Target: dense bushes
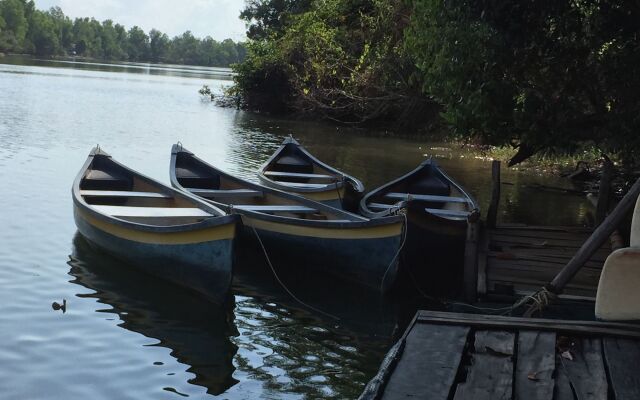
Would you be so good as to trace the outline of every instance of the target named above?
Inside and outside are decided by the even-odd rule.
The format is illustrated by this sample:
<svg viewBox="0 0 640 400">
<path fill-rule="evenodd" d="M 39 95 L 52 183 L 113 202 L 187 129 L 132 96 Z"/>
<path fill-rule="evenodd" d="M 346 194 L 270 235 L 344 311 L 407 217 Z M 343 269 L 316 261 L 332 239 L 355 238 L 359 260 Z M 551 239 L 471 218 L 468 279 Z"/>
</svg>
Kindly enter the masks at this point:
<svg viewBox="0 0 640 400">
<path fill-rule="evenodd" d="M 622 0 L 524 2 L 449 0 L 252 0 L 242 15 L 250 25 L 247 60 L 237 67 L 236 89 L 252 108 L 300 112 L 351 123 L 391 120 L 418 127 L 426 125 L 425 117 L 432 117 L 435 103 L 442 107 L 441 119 L 457 137 L 497 145 L 511 145 L 519 148 L 514 163 L 540 151 L 570 151 L 587 142 L 609 153 L 617 153 L 629 159 L 635 157 L 640 147 L 640 21 L 640 5 Z"/>
<path fill-rule="evenodd" d="M 72 22 L 58 6 L 46 11 L 36 10 L 32 0 L 0 0 L 0 51 L 33 54 L 42 56 L 57 55 L 74 55 L 109 60 L 144 61 L 213 66 L 228 66 L 244 59 L 245 53 L 244 45 L 228 39 L 218 42 L 209 37 L 198 39 L 188 31 L 181 35 L 171 39 L 165 34 L 154 29 L 147 34 L 140 28 L 135 26 L 128 30 L 123 26 L 110 20 L 99 22 L 92 18 L 77 18 Z"/>
</svg>

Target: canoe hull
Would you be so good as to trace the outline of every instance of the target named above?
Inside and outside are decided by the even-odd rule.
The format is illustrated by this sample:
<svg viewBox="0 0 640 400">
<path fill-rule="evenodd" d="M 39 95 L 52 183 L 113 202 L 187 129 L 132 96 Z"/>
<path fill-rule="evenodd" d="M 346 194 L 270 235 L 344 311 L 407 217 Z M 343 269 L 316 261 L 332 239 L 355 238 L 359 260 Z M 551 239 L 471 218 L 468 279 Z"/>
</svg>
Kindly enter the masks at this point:
<svg viewBox="0 0 640 400">
<path fill-rule="evenodd" d="M 398 276 L 399 260 L 396 256 L 401 243 L 402 222 L 378 226 L 351 229 L 345 228 L 337 229 L 297 226 L 288 224 L 268 223 L 242 215 L 243 226 L 240 238 L 242 242 L 255 246 L 259 237 L 276 272 L 282 268 L 293 271 L 311 270 L 319 274 L 332 276 L 343 281 L 366 287 L 378 292 L 386 293 L 394 287 Z"/>
<path fill-rule="evenodd" d="M 403 274 L 402 279 L 403 283 L 413 287 L 419 286 L 420 290 L 434 295 L 445 296 L 456 296 L 456 291 L 462 288 L 465 245 L 467 224 L 466 220 L 454 221 L 418 212 L 414 213 L 410 209 L 407 216 L 407 236 L 401 259 Z"/>
<path fill-rule="evenodd" d="M 74 207 L 74 216 L 79 232 L 89 241 L 104 251 L 140 270 L 197 292 L 209 300 L 220 304 L 228 296 L 232 277 L 234 250 L 235 223 L 206 228 L 199 231 L 189 231 L 167 235 L 156 234 L 152 236 L 105 221 L 98 220 Z"/>
</svg>

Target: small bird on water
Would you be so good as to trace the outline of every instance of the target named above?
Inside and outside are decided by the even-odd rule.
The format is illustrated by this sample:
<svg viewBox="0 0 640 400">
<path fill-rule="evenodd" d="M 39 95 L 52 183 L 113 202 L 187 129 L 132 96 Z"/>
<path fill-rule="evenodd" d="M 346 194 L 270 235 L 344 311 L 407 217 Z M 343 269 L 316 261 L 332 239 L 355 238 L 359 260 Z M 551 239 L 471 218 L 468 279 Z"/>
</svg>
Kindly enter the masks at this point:
<svg viewBox="0 0 640 400">
<path fill-rule="evenodd" d="M 66 299 L 63 299 L 63 300 L 62 304 L 59 303 L 54 301 L 52 304 L 52 308 L 57 311 L 61 309 L 64 314 L 66 311 Z"/>
</svg>

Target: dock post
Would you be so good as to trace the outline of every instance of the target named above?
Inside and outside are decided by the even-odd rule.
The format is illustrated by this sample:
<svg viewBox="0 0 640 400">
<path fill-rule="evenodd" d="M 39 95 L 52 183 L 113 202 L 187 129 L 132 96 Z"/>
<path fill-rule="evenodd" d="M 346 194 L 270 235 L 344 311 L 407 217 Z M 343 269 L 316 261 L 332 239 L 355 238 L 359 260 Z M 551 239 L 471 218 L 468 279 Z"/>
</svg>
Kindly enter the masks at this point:
<svg viewBox="0 0 640 400">
<path fill-rule="evenodd" d="M 486 224 L 488 228 L 495 228 L 497 223 L 497 217 L 500 198 L 500 191 L 501 181 L 500 172 L 501 162 L 498 160 L 493 160 L 492 165 L 492 192 L 491 201 L 488 210 L 486 220 Z"/>
<path fill-rule="evenodd" d="M 466 302 L 473 303 L 477 301 L 478 294 L 477 290 L 478 272 L 478 247 L 480 234 L 481 224 L 479 212 L 475 211 L 469 217 L 467 223 L 467 233 L 465 245 L 463 278 L 464 288 L 464 296 Z"/>
<path fill-rule="evenodd" d="M 596 208 L 596 226 L 600 225 L 604 220 L 608 211 L 609 205 L 611 187 L 611 183 L 613 172 L 613 164 L 607 155 L 603 155 L 604 161 L 602 174 L 599 187 L 598 198 Z"/>
</svg>

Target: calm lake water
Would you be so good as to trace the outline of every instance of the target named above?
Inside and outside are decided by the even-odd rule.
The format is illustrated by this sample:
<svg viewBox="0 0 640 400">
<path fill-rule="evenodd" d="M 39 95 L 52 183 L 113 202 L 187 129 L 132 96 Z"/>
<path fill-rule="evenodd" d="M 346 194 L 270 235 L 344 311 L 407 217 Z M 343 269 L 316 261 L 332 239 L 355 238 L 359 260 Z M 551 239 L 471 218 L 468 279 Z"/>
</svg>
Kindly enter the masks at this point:
<svg viewBox="0 0 640 400">
<path fill-rule="evenodd" d="M 230 83 L 228 70 L 197 67 L 99 64 L 48 61 L 6 57 L 0 59 L 0 166 L 3 188 L 0 198 L 0 333 L 0 392 L 5 399 L 176 399 L 181 397 L 235 399 L 276 399 L 355 398 L 373 375 L 388 348 L 396 323 L 403 323 L 412 310 L 326 282 L 296 282 L 291 288 L 306 302 L 339 318 L 333 319 L 299 305 L 278 286 L 268 272 L 238 272 L 229 307 L 217 308 L 175 287 L 137 273 L 109 257 L 92 251 L 77 233 L 72 216 L 71 183 L 95 143 L 128 166 L 168 184 L 169 147 L 178 140 L 202 158 L 233 173 L 252 179 L 257 168 L 289 133 L 293 135 L 321 159 L 362 179 L 370 189 L 415 167 L 425 157 L 435 156 L 451 175 L 467 187 L 486 209 L 490 190 L 490 162 L 447 145 L 313 123 L 277 119 L 214 106 L 196 93 L 203 83 L 218 91 Z M 589 207 L 581 197 L 535 189 L 537 184 L 567 187 L 564 180 L 505 171 L 500 220 L 535 224 L 580 225 L 587 223 Z M 53 311 L 51 303 L 67 299 L 67 312 Z"/>
</svg>

